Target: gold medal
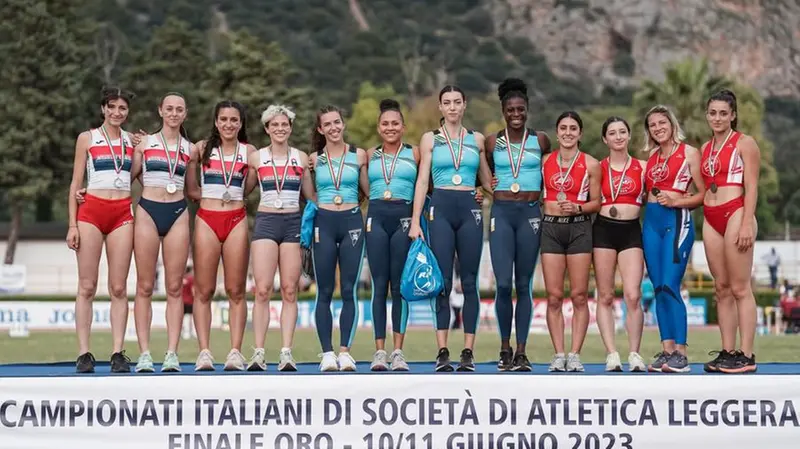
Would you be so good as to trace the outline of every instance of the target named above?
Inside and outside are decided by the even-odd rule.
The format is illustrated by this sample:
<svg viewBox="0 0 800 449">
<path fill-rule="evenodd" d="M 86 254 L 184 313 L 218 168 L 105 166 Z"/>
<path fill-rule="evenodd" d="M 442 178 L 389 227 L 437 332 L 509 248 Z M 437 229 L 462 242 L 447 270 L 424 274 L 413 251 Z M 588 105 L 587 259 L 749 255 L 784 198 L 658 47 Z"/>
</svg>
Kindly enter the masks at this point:
<svg viewBox="0 0 800 449">
<path fill-rule="evenodd" d="M 453 184 L 456 185 L 461 185 L 462 181 L 462 177 L 460 175 L 456 174 L 457 175 L 453 175 L 451 179 Z"/>
<path fill-rule="evenodd" d="M 330 156 L 328 152 L 327 147 L 324 148 L 324 152 L 326 157 L 332 182 L 335 190 L 339 191 L 342 180 L 343 170 L 345 165 L 345 161 L 347 154 L 347 145 L 345 145 L 345 149 L 339 162 L 338 169 L 338 177 L 336 172 L 333 167 L 333 160 Z M 341 195 L 338 194 L 334 196 L 334 204 L 339 205 L 343 204 L 343 199 Z"/>
<path fill-rule="evenodd" d="M 395 154 L 393 159 L 388 174 L 386 170 L 385 152 L 383 151 L 383 147 L 380 148 L 381 166 L 383 178 L 386 185 L 386 189 L 383 194 L 383 199 L 388 200 L 392 198 L 392 194 L 389 188 L 391 182 L 396 168 L 396 164 L 399 157 L 401 151 L 403 150 L 404 144 L 401 142 Z"/>
<path fill-rule="evenodd" d="M 518 193 L 520 190 L 520 185 L 516 182 L 515 182 L 511 184 L 510 188 L 511 192 L 516 193 Z"/>
<path fill-rule="evenodd" d="M 383 192 L 383 199 L 386 200 L 390 200 L 392 197 L 392 192 L 388 189 Z"/>
<path fill-rule="evenodd" d="M 343 204 L 343 200 L 342 196 L 338 195 L 336 195 L 333 200 L 334 202 L 334 204 L 339 205 Z"/>
<path fill-rule="evenodd" d="M 454 149 L 446 126 L 443 125 L 442 128 L 448 148 L 449 149 L 455 170 L 458 171 L 463 157 L 463 147 L 464 133 L 463 128 L 459 128 L 459 139 L 458 152 L 457 156 Z M 451 179 L 452 183 L 457 186 L 462 183 L 462 177 L 458 174 L 454 174 Z"/>
<path fill-rule="evenodd" d="M 509 137 L 507 127 L 504 131 L 504 135 L 506 143 L 506 148 L 513 179 L 517 180 L 524 156 L 524 148 L 528 135 L 528 131 L 526 127 L 519 147 L 519 154 L 515 163 L 512 152 L 512 145 Z M 516 181 L 512 183 L 510 190 L 514 193 L 518 193 L 520 190 L 520 186 Z"/>
</svg>

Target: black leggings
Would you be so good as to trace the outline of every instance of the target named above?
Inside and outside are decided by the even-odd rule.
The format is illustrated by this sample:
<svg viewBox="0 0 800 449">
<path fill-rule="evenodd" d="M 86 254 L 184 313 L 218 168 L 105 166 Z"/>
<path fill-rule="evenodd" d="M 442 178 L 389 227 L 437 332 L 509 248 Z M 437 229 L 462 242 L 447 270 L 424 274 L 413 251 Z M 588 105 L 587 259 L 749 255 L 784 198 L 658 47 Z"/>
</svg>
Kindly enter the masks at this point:
<svg viewBox="0 0 800 449">
<path fill-rule="evenodd" d="M 331 304 L 335 286 L 335 278 L 337 263 L 340 271 L 341 294 L 343 303 L 340 317 L 341 347 L 350 347 L 356 332 L 358 320 L 357 287 L 360 276 L 364 252 L 363 220 L 360 209 L 357 207 L 346 211 L 318 210 L 315 220 L 312 253 L 315 277 L 317 285 L 315 316 L 317 331 L 323 352 L 332 352 L 332 334 L 333 320 Z"/>
<path fill-rule="evenodd" d="M 436 258 L 444 278 L 445 287 L 442 293 L 435 299 L 434 309 L 436 316 L 436 330 L 448 330 L 450 323 L 450 310 L 449 297 L 452 287 L 454 264 L 454 257 L 458 255 L 459 267 L 459 274 L 464 295 L 463 317 L 464 333 L 475 334 L 478 325 L 480 304 L 477 279 L 483 246 L 483 226 L 481 206 L 474 200 L 475 191 L 466 191 L 435 189 L 431 199 L 429 213 L 429 234 L 430 246 Z"/>
</svg>

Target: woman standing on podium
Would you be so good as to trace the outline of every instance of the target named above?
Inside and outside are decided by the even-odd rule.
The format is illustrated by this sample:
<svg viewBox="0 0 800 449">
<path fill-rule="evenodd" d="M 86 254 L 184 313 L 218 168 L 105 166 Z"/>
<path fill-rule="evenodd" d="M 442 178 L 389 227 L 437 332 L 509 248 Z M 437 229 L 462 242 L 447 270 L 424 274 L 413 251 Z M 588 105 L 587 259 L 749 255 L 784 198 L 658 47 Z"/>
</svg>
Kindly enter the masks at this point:
<svg viewBox="0 0 800 449">
<path fill-rule="evenodd" d="M 580 372 L 585 371 L 580 359 L 580 354 L 589 324 L 588 291 L 589 274 L 592 257 L 592 233 L 591 214 L 598 212 L 601 204 L 600 191 L 601 172 L 598 162 L 579 148 L 583 125 L 580 117 L 575 111 L 568 111 L 561 114 L 556 122 L 556 128 L 559 150 L 544 157 L 542 173 L 544 180 L 544 213 L 541 242 L 542 264 L 548 299 L 547 322 L 555 353 L 548 370 Z M 570 293 L 573 309 L 571 351 L 565 355 L 563 304 L 565 270 L 569 276 Z"/>
<path fill-rule="evenodd" d="M 295 113 L 284 105 L 271 105 L 262 113 L 261 121 L 270 140 L 270 145 L 250 154 L 248 162 L 249 168 L 248 178 L 256 179 L 260 189 L 260 200 L 253 230 L 251 249 L 251 260 L 255 283 L 255 302 L 253 310 L 253 325 L 255 341 L 255 349 L 248 365 L 248 371 L 263 371 L 267 369 L 264 347 L 270 320 L 269 302 L 272 295 L 275 273 L 279 267 L 282 304 L 280 319 L 282 347 L 279 354 L 278 371 L 297 371 L 291 351 L 298 313 L 297 304 L 297 287 L 301 272 L 300 225 L 301 220 L 300 199 L 301 190 L 305 197 L 313 199 L 314 187 L 308 171 L 308 155 L 289 145 L 288 140 L 291 136 Z"/>
<path fill-rule="evenodd" d="M 356 363 L 350 353 L 358 322 L 357 288 L 364 256 L 364 225 L 360 206 L 360 191 L 369 192 L 366 151 L 344 141 L 345 125 L 341 111 L 333 106 L 325 106 L 317 112 L 315 125 L 312 131 L 312 151 L 309 164 L 313 168 L 319 209 L 315 218 L 312 252 L 317 290 L 315 321 L 323 353 L 320 367 L 320 371 L 356 371 Z M 342 303 L 340 318 L 340 350 L 338 358 L 333 350 L 332 337 L 333 318 L 331 304 L 336 282 L 337 264 L 339 269 Z"/>
<path fill-rule="evenodd" d="M 649 366 L 649 370 L 655 372 L 690 372 L 690 367 L 686 352 L 688 324 L 686 306 L 680 296 L 680 288 L 695 237 L 694 226 L 690 211 L 702 204 L 705 189 L 700 170 L 700 155 L 698 151 L 684 142 L 684 135 L 673 112 L 664 106 L 659 105 L 652 108 L 644 118 L 646 150 L 650 154 L 646 167 L 646 179 L 647 203 L 642 233 L 644 256 L 648 272 L 654 287 L 656 298 L 656 312 L 663 349 Z M 697 192 L 690 195 L 689 190 L 693 183 Z"/>
<path fill-rule="evenodd" d="M 492 265 L 496 281 L 495 307 L 501 339 L 501 349 L 497 367 L 499 371 L 531 371 L 531 366 L 526 354 L 526 344 L 530 329 L 533 305 L 532 288 L 534 272 L 538 256 L 541 232 L 541 207 L 539 203 L 542 183 L 541 166 L 542 155 L 550 153 L 550 140 L 544 132 L 530 130 L 526 127 L 528 110 L 527 86 L 522 80 L 511 78 L 503 81 L 498 88 L 506 129 L 486 137 L 487 161 L 498 183 L 495 187 L 490 222 L 490 244 Z M 512 319 L 516 324 L 516 349 L 512 352 L 510 341 Z M 512 300 L 512 290 L 515 284 L 517 293 L 516 312 Z"/>
<path fill-rule="evenodd" d="M 593 262 L 598 294 L 597 313 L 597 324 L 607 352 L 606 371 L 622 371 L 622 364 L 615 342 L 616 331 L 614 314 L 615 280 L 618 266 L 622 278 L 624 299 L 626 306 L 626 329 L 628 334 L 629 348 L 628 362 L 630 371 L 641 372 L 646 370 L 645 362 L 639 353 L 643 328 L 644 316 L 641 304 L 641 287 L 644 265 L 639 217 L 643 205 L 645 161 L 631 157 L 628 151 L 630 139 L 630 127 L 622 117 L 609 117 L 602 126 L 602 138 L 609 150 L 609 156 L 600 162 L 602 178 L 601 189 L 602 204 L 593 226 Z"/>
<path fill-rule="evenodd" d="M 461 89 L 455 86 L 446 86 L 439 93 L 439 108 L 443 116 L 441 127 L 435 131 L 424 133 L 420 145 L 421 160 L 415 190 L 413 215 L 409 235 L 412 239 L 424 237 L 419 223 L 432 175 L 433 181 L 433 192 L 428 213 L 430 246 L 438 262 L 445 281 L 444 289 L 435 300 L 436 326 L 436 338 L 439 349 L 436 359 L 435 372 L 453 371 L 447 341 L 450 322 L 450 310 L 449 297 L 452 286 L 454 256 L 458 257 L 464 296 L 464 348 L 460 355 L 459 371 L 475 371 L 473 348 L 479 319 L 479 306 L 478 273 L 483 245 L 482 208 L 475 198 L 476 183 L 479 178 L 486 191 L 490 191 L 491 176 L 484 152 L 484 136 L 463 126 L 462 121 L 466 105 L 466 97 Z"/>
</svg>

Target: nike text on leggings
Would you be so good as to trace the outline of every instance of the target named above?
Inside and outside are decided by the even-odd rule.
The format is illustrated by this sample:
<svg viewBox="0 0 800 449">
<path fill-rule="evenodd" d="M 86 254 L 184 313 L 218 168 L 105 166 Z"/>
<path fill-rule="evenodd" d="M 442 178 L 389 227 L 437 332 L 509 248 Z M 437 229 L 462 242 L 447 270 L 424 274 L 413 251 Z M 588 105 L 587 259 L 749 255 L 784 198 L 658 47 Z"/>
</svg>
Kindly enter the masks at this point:
<svg viewBox="0 0 800 449">
<path fill-rule="evenodd" d="M 349 210 L 341 211 L 319 210 L 315 219 L 312 252 L 317 289 L 315 308 L 315 320 L 318 334 L 323 352 L 333 351 L 332 342 L 332 329 L 333 319 L 331 305 L 335 284 L 337 262 L 339 266 L 341 293 L 343 303 L 340 317 L 341 347 L 351 347 L 358 323 L 357 286 L 360 276 L 364 252 L 363 220 L 360 209 L 357 207 Z"/>
<path fill-rule="evenodd" d="M 464 332 L 468 334 L 475 334 L 478 325 L 480 304 L 477 278 L 483 245 L 482 209 L 474 199 L 475 192 L 440 189 L 435 189 L 432 196 L 429 213 L 429 237 L 430 245 L 439 265 L 444 278 L 445 287 L 442 293 L 431 301 L 436 318 L 436 330 L 445 330 L 449 328 L 450 320 L 450 310 L 449 297 L 453 283 L 454 256 L 458 255 L 459 275 L 464 296 L 463 316 Z"/>
<path fill-rule="evenodd" d="M 411 241 L 408 236 L 411 221 L 412 207 L 411 202 L 403 201 L 370 200 L 366 228 L 366 247 L 372 286 L 372 297 L 371 302 L 374 336 L 376 340 L 386 338 L 387 311 L 387 295 L 391 284 L 392 308 L 392 328 L 395 333 L 405 333 L 408 316 L 408 305 L 402 298 L 400 291 L 400 282 Z"/>
<path fill-rule="evenodd" d="M 686 307 L 680 295 L 681 284 L 695 238 L 695 232 L 690 210 L 670 208 L 652 202 L 647 203 L 642 235 L 644 255 L 648 273 L 655 289 L 656 314 L 662 341 L 673 340 L 679 345 L 685 345 L 687 341 L 687 314 Z"/>
<path fill-rule="evenodd" d="M 514 317 L 517 342 L 523 344 L 527 342 L 532 316 L 533 303 L 532 286 L 534 271 L 539 253 L 541 221 L 541 211 L 538 202 L 531 203 L 514 201 L 495 200 L 492 207 L 490 222 L 490 248 L 492 265 L 496 281 L 495 308 L 501 339 L 510 339 L 512 321 Z M 516 312 L 512 301 L 512 287 L 516 285 Z"/>
</svg>

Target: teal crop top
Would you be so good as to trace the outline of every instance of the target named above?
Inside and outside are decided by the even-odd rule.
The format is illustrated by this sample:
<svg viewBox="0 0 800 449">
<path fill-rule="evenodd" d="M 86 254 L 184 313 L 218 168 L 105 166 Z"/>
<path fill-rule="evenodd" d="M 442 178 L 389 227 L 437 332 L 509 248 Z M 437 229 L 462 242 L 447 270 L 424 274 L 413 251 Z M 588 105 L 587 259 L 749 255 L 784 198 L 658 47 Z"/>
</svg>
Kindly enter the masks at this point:
<svg viewBox="0 0 800 449">
<path fill-rule="evenodd" d="M 461 147 L 462 155 L 459 169 L 456 170 L 453 159 L 458 160 L 460 143 L 458 136 L 451 136 L 452 140 L 450 144 L 454 153 L 452 155 L 444 134 L 440 129 L 433 132 L 434 141 L 433 145 L 431 166 L 434 188 L 457 186 L 475 186 L 480 162 L 480 152 L 473 131 L 469 130 L 462 134 L 464 138 Z M 461 181 L 460 184 L 453 181 Z"/>
<path fill-rule="evenodd" d="M 318 154 L 316 162 L 315 173 L 315 179 L 317 194 L 317 199 L 319 204 L 335 204 L 358 203 L 359 183 L 359 168 L 357 154 L 357 148 L 351 144 L 349 148 L 344 154 L 344 167 L 341 167 L 341 158 L 337 157 L 332 157 L 330 162 L 325 153 Z M 340 179 L 339 189 L 335 187 L 331 173 L 332 167 L 336 177 L 336 179 Z M 337 196 L 341 197 L 341 202 L 337 203 L 335 200 Z"/>
<path fill-rule="evenodd" d="M 405 144 L 398 151 L 396 155 L 383 154 L 381 145 L 374 150 L 368 166 L 368 173 L 370 185 L 370 200 L 391 199 L 396 199 L 409 201 L 413 200 L 418 168 L 411 145 Z M 387 185 L 384 174 L 391 179 Z M 394 174 L 390 173 L 394 164 Z M 390 196 L 386 195 L 386 191 L 390 192 Z M 384 155 L 383 162 L 380 155 Z M 383 163 L 384 168 L 380 168 Z"/>
</svg>

